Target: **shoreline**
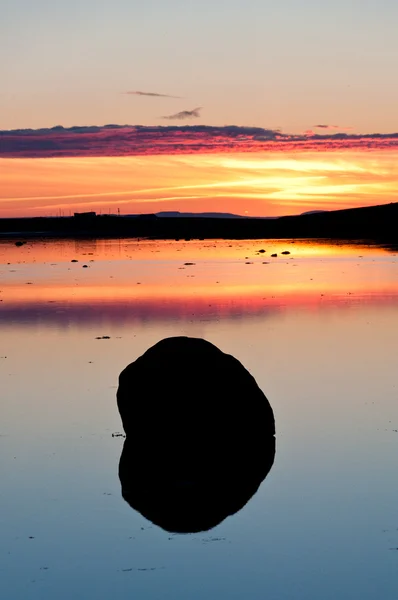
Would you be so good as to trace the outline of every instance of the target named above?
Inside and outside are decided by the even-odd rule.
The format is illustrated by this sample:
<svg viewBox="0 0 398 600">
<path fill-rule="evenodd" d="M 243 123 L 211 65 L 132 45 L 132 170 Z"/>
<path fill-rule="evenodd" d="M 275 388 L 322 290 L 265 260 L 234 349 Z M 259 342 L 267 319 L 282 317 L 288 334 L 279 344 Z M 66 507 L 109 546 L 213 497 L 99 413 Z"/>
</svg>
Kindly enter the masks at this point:
<svg viewBox="0 0 398 600">
<path fill-rule="evenodd" d="M 70 217 L 51 217 L 5 218 L 0 219 L 0 239 L 20 237 L 24 239 L 52 238 L 132 238 L 189 240 L 222 239 L 321 239 L 370 240 L 394 244 L 398 244 L 398 202 L 384 205 L 357 208 L 267 219 L 244 217 L 237 219 L 225 217 L 207 217 L 197 216 L 163 217 L 152 214 L 131 216 L 101 215 L 94 213 L 78 213 Z"/>
</svg>

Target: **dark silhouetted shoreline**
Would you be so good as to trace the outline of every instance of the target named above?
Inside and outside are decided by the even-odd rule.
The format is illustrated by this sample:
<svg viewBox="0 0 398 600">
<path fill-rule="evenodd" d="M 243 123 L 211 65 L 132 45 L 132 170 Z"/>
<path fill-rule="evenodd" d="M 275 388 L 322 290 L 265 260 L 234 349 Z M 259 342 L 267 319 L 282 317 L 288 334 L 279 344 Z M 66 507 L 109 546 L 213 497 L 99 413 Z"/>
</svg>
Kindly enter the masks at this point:
<svg viewBox="0 0 398 600">
<path fill-rule="evenodd" d="M 166 218 L 153 214 L 129 216 L 99 215 L 92 213 L 83 213 L 68 217 L 0 218 L 0 236 L 29 238 L 54 237 L 73 238 L 77 237 L 94 238 L 118 238 L 185 239 L 256 239 L 289 238 L 329 238 L 350 240 L 369 239 L 393 244 L 398 242 L 397 222 L 398 218 L 398 202 L 384 205 L 322 212 L 274 218 L 239 218 L 196 216 L 182 216 Z"/>
</svg>

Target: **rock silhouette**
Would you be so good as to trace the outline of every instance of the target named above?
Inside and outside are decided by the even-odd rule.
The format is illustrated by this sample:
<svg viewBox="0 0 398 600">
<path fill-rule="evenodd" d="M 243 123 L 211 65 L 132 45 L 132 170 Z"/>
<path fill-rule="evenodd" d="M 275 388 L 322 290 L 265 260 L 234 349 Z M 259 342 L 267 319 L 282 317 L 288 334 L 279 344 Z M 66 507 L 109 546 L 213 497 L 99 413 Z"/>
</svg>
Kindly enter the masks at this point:
<svg viewBox="0 0 398 600">
<path fill-rule="evenodd" d="M 120 374 L 117 401 L 126 437 L 119 465 L 119 473 L 123 498 L 134 508 L 147 518 L 168 531 L 185 533 L 208 530 L 242 508 L 255 492 L 272 467 L 275 454 L 275 426 L 272 408 L 254 379 L 236 358 L 224 353 L 211 343 L 199 338 L 178 337 L 164 339 L 148 350 Z"/>
</svg>

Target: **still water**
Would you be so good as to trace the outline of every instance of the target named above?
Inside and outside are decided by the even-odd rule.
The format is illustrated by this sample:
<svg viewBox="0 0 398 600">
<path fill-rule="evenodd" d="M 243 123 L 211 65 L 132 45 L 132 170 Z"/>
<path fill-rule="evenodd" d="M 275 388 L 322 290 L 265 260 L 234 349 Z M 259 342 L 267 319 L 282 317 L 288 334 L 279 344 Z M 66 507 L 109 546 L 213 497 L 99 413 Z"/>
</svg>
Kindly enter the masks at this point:
<svg viewBox="0 0 398 600">
<path fill-rule="evenodd" d="M 150 599 L 396 600 L 398 596 L 398 258 L 394 251 L 373 246 L 291 241 L 247 241 L 159 242 L 126 240 L 92 241 L 34 241 L 17 248 L 13 241 L 0 241 L 0 597 L 9 600 L 59 600 L 124 597 Z M 161 338 L 182 335 L 202 337 L 241 360 L 268 398 L 275 413 L 277 449 L 272 469 L 248 504 L 209 531 L 184 535 L 167 532 L 134 511 L 121 497 L 118 466 L 123 444 L 121 420 L 115 403 L 119 372 Z"/>
</svg>

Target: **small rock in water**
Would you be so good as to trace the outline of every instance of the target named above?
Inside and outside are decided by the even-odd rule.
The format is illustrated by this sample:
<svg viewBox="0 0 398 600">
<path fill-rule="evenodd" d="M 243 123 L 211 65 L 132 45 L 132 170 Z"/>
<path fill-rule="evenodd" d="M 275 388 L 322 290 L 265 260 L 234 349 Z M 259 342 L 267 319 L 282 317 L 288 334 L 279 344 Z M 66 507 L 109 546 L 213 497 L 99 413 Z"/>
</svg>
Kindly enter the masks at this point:
<svg viewBox="0 0 398 600">
<path fill-rule="evenodd" d="M 257 252 L 261 253 L 265 253 L 267 251 L 265 249 L 261 249 Z"/>
<path fill-rule="evenodd" d="M 277 257 L 278 256 L 277 253 L 273 253 L 275 254 L 271 254 L 271 257 Z"/>
<path fill-rule="evenodd" d="M 280 254 L 284 255 L 288 255 L 291 253 L 288 251 L 284 251 Z"/>
<path fill-rule="evenodd" d="M 71 261 L 72 263 L 76 263 L 79 261 L 76 259 L 72 259 Z"/>
</svg>

